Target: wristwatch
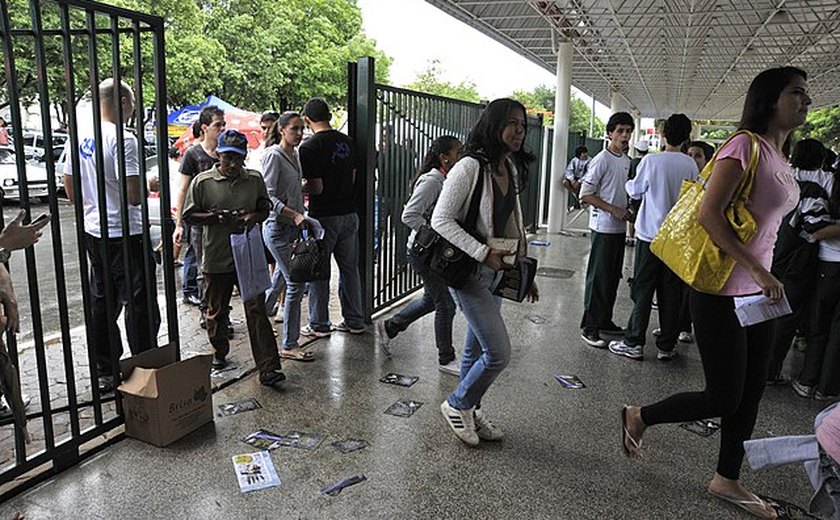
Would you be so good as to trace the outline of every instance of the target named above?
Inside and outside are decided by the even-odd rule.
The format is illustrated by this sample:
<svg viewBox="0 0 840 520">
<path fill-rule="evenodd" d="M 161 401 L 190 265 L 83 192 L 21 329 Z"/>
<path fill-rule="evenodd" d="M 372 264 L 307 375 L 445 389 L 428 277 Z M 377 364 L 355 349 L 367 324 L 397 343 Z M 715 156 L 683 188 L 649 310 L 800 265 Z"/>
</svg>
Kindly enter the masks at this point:
<svg viewBox="0 0 840 520">
<path fill-rule="evenodd" d="M 4 248 L 0 247 L 0 263 L 4 263 L 3 264 L 7 263 L 10 257 L 11 253 L 11 251 Z"/>
</svg>

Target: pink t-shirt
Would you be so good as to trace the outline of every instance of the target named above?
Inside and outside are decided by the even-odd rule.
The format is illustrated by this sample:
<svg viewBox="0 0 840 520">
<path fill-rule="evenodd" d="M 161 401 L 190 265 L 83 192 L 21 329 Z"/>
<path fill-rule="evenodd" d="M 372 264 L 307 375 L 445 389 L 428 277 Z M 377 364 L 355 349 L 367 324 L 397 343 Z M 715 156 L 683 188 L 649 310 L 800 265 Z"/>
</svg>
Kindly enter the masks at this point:
<svg viewBox="0 0 840 520">
<path fill-rule="evenodd" d="M 760 151 L 758 167 L 747 206 L 757 225 L 757 232 L 750 242 L 745 245 L 747 249 L 769 271 L 771 266 L 773 250 L 782 218 L 797 205 L 799 198 L 799 187 L 790 172 L 790 167 L 786 159 L 768 142 L 759 135 Z M 754 281 L 746 268 L 737 263 L 734 270 L 719 294 L 734 296 L 757 293 L 762 290 Z M 748 167 L 751 141 L 748 135 L 739 135 L 722 148 L 717 159 L 729 158 L 739 160 L 743 168 Z"/>
</svg>

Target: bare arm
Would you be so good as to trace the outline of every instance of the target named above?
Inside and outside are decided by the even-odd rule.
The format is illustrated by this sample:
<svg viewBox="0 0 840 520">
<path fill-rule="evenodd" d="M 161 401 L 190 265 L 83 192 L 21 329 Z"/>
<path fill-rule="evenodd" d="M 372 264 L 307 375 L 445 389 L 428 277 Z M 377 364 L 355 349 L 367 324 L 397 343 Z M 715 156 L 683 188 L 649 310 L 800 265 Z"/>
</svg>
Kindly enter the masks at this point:
<svg viewBox="0 0 840 520">
<path fill-rule="evenodd" d="M 840 224 L 831 224 L 812 233 L 812 236 L 816 241 L 832 238 L 840 237 Z"/>
<path fill-rule="evenodd" d="M 307 179 L 304 178 L 302 181 L 302 191 L 311 195 L 320 195 L 323 191 L 323 181 L 321 178 Z"/>
<path fill-rule="evenodd" d="M 630 215 L 627 209 L 617 207 L 605 201 L 596 195 L 592 194 L 587 194 L 580 197 L 581 201 L 603 210 L 609 213 L 619 220 L 629 220 Z"/>
<path fill-rule="evenodd" d="M 697 219 L 699 224 L 707 231 L 712 241 L 739 264 L 748 270 L 755 282 L 761 287 L 763 294 L 773 300 L 779 300 L 783 294 L 783 286 L 759 261 L 746 247 L 741 241 L 727 220 L 724 212 L 732 199 L 741 181 L 743 174 L 743 169 L 739 160 L 726 158 L 717 160 L 706 188 Z"/>
<path fill-rule="evenodd" d="M 73 187 L 72 176 L 64 174 L 64 179 L 64 183 L 63 181 L 65 192 L 70 203 L 74 203 L 74 192 Z"/>
<path fill-rule="evenodd" d="M 127 188 L 128 204 L 132 206 L 136 206 L 140 205 L 141 201 L 141 197 L 140 180 L 139 176 L 131 176 L 126 178 Z"/>
</svg>

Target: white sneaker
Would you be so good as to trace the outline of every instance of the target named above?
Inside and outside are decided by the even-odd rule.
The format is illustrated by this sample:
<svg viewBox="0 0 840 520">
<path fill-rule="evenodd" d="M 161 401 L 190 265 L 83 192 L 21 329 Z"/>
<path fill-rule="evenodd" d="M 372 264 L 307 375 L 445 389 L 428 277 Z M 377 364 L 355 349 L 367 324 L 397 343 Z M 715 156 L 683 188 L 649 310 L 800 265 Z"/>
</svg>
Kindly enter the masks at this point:
<svg viewBox="0 0 840 520">
<path fill-rule="evenodd" d="M 455 359 L 445 364 L 439 364 L 439 370 L 444 373 L 450 374 L 456 376 L 460 377 L 460 363 L 458 359 Z"/>
<path fill-rule="evenodd" d="M 661 335 L 661 328 L 656 328 L 652 330 L 652 335 L 657 337 Z"/>
<path fill-rule="evenodd" d="M 670 361 L 677 356 L 676 349 L 669 351 L 658 349 L 657 358 L 660 361 Z"/>
<path fill-rule="evenodd" d="M 491 423 L 480 409 L 476 409 L 474 414 L 474 418 L 476 429 L 476 433 L 480 439 L 490 441 L 501 441 L 504 437 L 504 433 L 497 427 Z"/>
<path fill-rule="evenodd" d="M 623 340 L 611 341 L 608 347 L 609 351 L 616 355 L 623 356 L 636 360 L 643 360 L 643 351 L 642 346 L 636 345 L 629 345 Z"/>
<path fill-rule="evenodd" d="M 324 338 L 332 336 L 330 331 L 320 331 L 312 329 L 308 324 L 300 329 L 300 334 L 303 336 L 320 338 Z"/>
<path fill-rule="evenodd" d="M 472 446 L 477 446 L 479 443 L 479 437 L 477 433 L 474 418 L 474 407 L 464 410 L 459 410 L 451 407 L 446 400 L 440 404 L 440 409 L 449 426 L 457 437 L 466 444 Z"/>
<path fill-rule="evenodd" d="M 349 333 L 355 335 L 359 335 L 365 333 L 366 329 L 364 325 L 356 327 L 350 326 L 343 321 L 339 323 L 332 325 L 331 330 L 333 331 Z"/>
<path fill-rule="evenodd" d="M 689 332 L 685 331 L 679 333 L 678 339 L 680 342 L 687 343 L 694 343 L 694 339 L 693 335 Z"/>
<path fill-rule="evenodd" d="M 386 356 L 390 357 L 392 354 L 390 347 L 390 343 L 391 339 L 388 335 L 385 325 L 385 320 L 381 320 L 376 322 L 376 340 L 377 344 L 382 351 Z"/>
</svg>

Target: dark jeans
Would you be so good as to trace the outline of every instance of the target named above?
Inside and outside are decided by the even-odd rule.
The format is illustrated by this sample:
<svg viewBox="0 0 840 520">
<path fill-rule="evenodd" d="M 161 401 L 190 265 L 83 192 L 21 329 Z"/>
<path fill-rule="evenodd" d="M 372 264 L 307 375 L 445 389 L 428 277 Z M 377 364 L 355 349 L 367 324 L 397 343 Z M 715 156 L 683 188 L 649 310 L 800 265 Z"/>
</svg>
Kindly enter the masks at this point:
<svg viewBox="0 0 840 520">
<path fill-rule="evenodd" d="M 690 312 L 689 297 L 691 288 L 680 279 L 679 281 L 680 285 L 680 308 L 678 322 L 678 330 L 681 332 L 692 332 L 692 322 Z"/>
<path fill-rule="evenodd" d="M 213 274 L 204 273 L 205 286 L 205 295 L 207 302 L 206 323 L 209 340 L 216 351 L 215 356 L 222 359 L 228 355 L 230 348 L 227 334 L 229 322 L 229 306 L 233 288 L 238 283 L 236 273 Z M 246 319 L 253 358 L 261 375 L 281 368 L 274 331 L 267 314 L 263 294 L 259 294 L 244 303 Z"/>
<path fill-rule="evenodd" d="M 840 395 L 840 262 L 828 262 L 820 261 L 817 270 L 816 294 L 814 300 L 807 340 L 808 344 L 803 369 L 798 379 L 803 384 L 815 387 L 825 395 Z"/>
<path fill-rule="evenodd" d="M 775 378 L 780 375 L 784 362 L 797 330 L 801 330 L 803 324 L 811 313 L 816 280 L 816 276 L 803 278 L 781 278 L 786 296 L 791 307 L 792 313 L 774 320 L 774 336 L 771 361 L 768 378 Z"/>
<path fill-rule="evenodd" d="M 101 250 L 102 239 L 85 233 L 85 246 L 90 264 L 90 275 L 91 333 L 99 375 L 113 375 L 113 363 L 122 357 L 123 347 L 117 322 L 120 313 L 124 311 L 126 335 L 132 354 L 136 354 L 157 346 L 157 335 L 161 319 L 156 297 L 156 283 L 153 270 L 151 283 L 147 284 L 145 273 L 143 243 L 143 235 L 130 236 L 127 240 L 130 277 L 126 278 L 123 246 L 121 238 L 109 239 L 108 256 L 103 258 Z M 109 320 L 107 305 L 109 299 L 116 307 L 113 311 L 113 319 Z M 109 281 L 110 295 L 106 295 L 106 276 Z M 153 258 L 149 255 L 150 266 L 154 269 L 155 265 Z"/>
<path fill-rule="evenodd" d="M 182 241 L 186 244 L 186 247 L 183 259 L 182 282 L 182 293 L 185 298 L 192 295 L 200 298 L 201 296 L 197 280 L 200 269 L 200 257 L 198 257 L 196 249 L 193 244 L 192 240 L 193 236 L 193 226 L 184 225 L 184 232 Z"/>
<path fill-rule="evenodd" d="M 408 328 L 408 326 L 422 317 L 434 311 L 435 315 L 434 322 L 435 340 L 438 351 L 439 363 L 445 364 L 455 359 L 455 353 L 452 343 L 452 336 L 453 320 L 456 310 L 456 306 L 448 288 L 440 279 L 430 273 L 427 267 L 417 260 L 409 252 L 408 261 L 423 280 L 424 290 L 422 298 L 414 300 L 407 305 L 397 314 L 385 322 L 385 328 L 388 335 L 391 339 Z"/>
<path fill-rule="evenodd" d="M 634 275 L 631 290 L 631 298 L 635 305 L 628 321 L 625 343 L 632 345 L 645 345 L 650 316 L 652 300 L 655 292 L 658 299 L 658 308 L 661 333 L 655 340 L 659 350 L 668 351 L 674 350 L 680 330 L 678 330 L 681 298 L 681 281 L 662 261 L 650 251 L 650 242 L 637 239 L 635 249 Z"/>
<path fill-rule="evenodd" d="M 753 430 L 768 371 L 773 325 L 771 321 L 742 328 L 735 314 L 733 297 L 706 294 L 692 290 L 690 297 L 691 315 L 694 321 L 696 340 L 703 365 L 706 387 L 703 392 L 689 392 L 672 395 L 664 400 L 641 409 L 642 420 L 647 425 L 684 422 L 721 416 L 721 436 L 717 472 L 725 478 L 738 479 L 744 454 L 743 442 L 749 439 Z"/>
<path fill-rule="evenodd" d="M 612 316 L 618 288 L 622 273 L 626 233 L 612 234 L 607 234 L 590 231 L 591 248 L 587 267 L 584 298 L 584 311 L 580 326 L 587 335 L 597 334 L 598 329 L 609 327 L 613 322 Z"/>
</svg>

